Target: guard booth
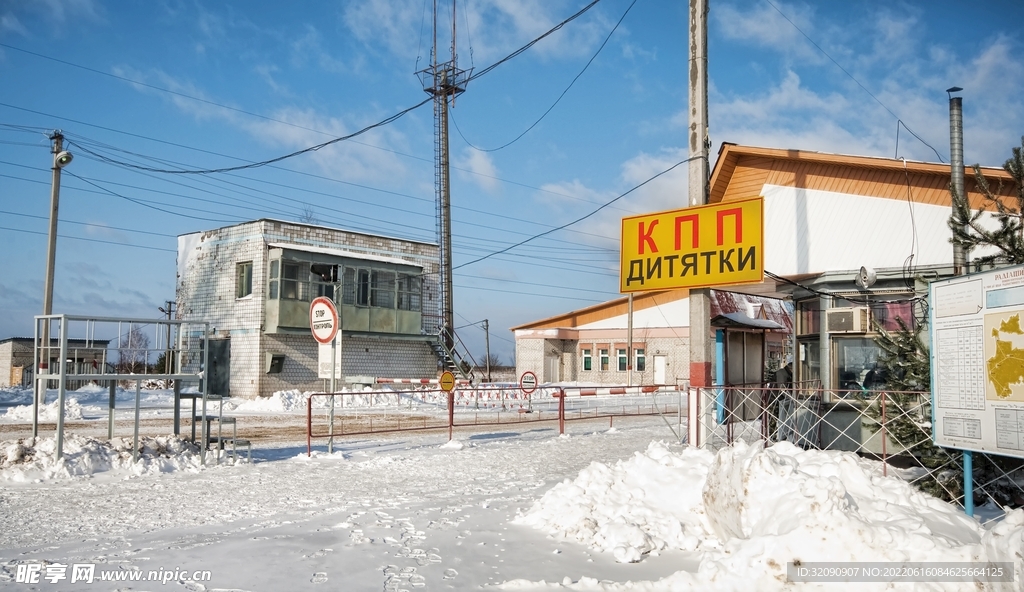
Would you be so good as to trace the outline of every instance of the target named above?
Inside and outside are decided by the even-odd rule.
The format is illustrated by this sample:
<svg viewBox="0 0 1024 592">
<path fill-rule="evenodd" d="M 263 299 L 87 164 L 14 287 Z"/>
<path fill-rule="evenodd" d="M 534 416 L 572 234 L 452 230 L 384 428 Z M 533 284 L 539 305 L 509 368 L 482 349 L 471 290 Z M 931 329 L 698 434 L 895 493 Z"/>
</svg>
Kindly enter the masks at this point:
<svg viewBox="0 0 1024 592">
<path fill-rule="evenodd" d="M 756 392 L 766 385 L 765 374 L 765 364 L 767 357 L 766 334 L 771 330 L 785 330 L 784 326 L 777 322 L 764 318 L 752 317 L 740 312 L 718 314 L 709 322 L 716 335 L 716 352 L 718 371 L 717 383 L 723 386 L 747 387 L 751 389 L 750 393 L 730 389 L 720 414 L 721 418 L 733 421 L 753 421 L 761 415 L 761 397 Z"/>
</svg>

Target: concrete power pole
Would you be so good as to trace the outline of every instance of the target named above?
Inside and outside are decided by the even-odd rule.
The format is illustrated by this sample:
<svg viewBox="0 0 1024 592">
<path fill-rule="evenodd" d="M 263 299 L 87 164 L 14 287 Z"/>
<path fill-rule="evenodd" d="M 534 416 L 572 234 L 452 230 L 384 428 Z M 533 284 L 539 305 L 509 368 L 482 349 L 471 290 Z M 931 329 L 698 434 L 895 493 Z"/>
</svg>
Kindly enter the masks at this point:
<svg viewBox="0 0 1024 592">
<path fill-rule="evenodd" d="M 689 163 L 688 174 L 688 205 L 692 207 L 708 204 L 709 156 L 707 89 L 707 24 L 708 0 L 690 0 L 689 21 L 689 81 L 688 124 L 687 134 Z M 713 342 L 710 338 L 710 314 L 711 310 L 710 289 L 690 289 L 689 296 L 689 319 L 690 385 L 697 387 L 709 387 L 712 383 Z"/>
</svg>

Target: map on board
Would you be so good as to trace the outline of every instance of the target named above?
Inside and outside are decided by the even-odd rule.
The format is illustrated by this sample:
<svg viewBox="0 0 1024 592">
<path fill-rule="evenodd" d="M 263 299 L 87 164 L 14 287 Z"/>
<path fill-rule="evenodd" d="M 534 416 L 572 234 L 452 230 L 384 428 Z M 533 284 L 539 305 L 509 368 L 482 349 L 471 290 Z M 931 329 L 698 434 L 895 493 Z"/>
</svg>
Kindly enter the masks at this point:
<svg viewBox="0 0 1024 592">
<path fill-rule="evenodd" d="M 1011 314 L 993 314 L 985 315 L 984 325 L 986 337 L 985 342 L 985 360 L 987 373 L 986 396 L 987 400 L 1024 402 L 1024 331 L 1021 326 L 1021 313 Z"/>
</svg>

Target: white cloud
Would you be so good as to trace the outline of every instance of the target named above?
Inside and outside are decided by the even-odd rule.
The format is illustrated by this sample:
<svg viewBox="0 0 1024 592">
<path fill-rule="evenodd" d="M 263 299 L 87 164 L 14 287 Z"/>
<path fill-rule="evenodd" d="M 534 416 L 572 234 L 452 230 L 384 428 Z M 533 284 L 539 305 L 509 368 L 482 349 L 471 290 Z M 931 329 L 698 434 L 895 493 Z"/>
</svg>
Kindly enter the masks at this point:
<svg viewBox="0 0 1024 592">
<path fill-rule="evenodd" d="M 387 126 L 369 131 L 356 140 L 339 142 L 296 158 L 292 163 L 312 162 L 325 173 L 351 181 L 370 181 L 393 180 L 407 176 L 407 171 L 402 159 L 386 148 L 394 148 L 400 151 L 407 149 L 405 138 L 394 126 Z M 238 124 L 255 138 L 266 145 L 291 149 L 300 149 L 322 143 L 328 138 L 345 136 L 373 121 L 348 122 L 338 118 L 324 115 L 313 110 L 290 107 L 277 110 L 272 118 L 292 125 L 273 121 L 248 119 Z"/>
<path fill-rule="evenodd" d="M 488 65 L 540 35 L 579 9 L 578 5 L 566 0 L 480 0 L 458 5 L 457 34 L 457 48 L 460 66 L 469 66 L 471 47 L 473 61 L 477 66 Z M 347 4 L 343 14 L 343 21 L 356 38 L 368 45 L 379 46 L 402 59 L 420 58 L 419 67 L 423 68 L 429 63 L 433 37 L 431 7 L 417 0 L 365 0 Z M 593 10 L 566 27 L 545 39 L 529 51 L 535 55 L 551 58 L 571 58 L 590 55 L 613 25 L 597 11 Z M 450 17 L 443 13 L 438 18 L 438 36 L 439 58 L 442 62 L 450 59 Z"/>
<path fill-rule="evenodd" d="M 813 29 L 814 8 L 805 6 L 798 7 L 779 2 L 774 3 L 794 22 L 792 24 L 769 4 L 760 2 L 753 5 L 739 6 L 728 4 L 715 4 L 709 12 L 710 20 L 725 39 L 738 41 L 770 49 L 782 54 L 805 61 L 820 62 L 823 57 L 793 25 L 805 31 Z"/>
<path fill-rule="evenodd" d="M 497 193 L 500 187 L 497 177 L 498 172 L 491 156 L 487 153 L 467 147 L 463 152 L 461 158 L 452 164 L 463 170 L 459 172 L 461 177 L 475 184 L 485 191 L 492 194 Z"/>
</svg>

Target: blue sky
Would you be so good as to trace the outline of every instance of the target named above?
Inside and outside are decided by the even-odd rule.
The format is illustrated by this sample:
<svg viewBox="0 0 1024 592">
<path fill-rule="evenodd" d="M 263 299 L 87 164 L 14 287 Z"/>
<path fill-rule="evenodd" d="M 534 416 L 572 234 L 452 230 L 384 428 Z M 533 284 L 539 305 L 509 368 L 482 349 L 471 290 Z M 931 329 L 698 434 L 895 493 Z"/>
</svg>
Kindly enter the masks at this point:
<svg viewBox="0 0 1024 592">
<path fill-rule="evenodd" d="M 414 73 L 430 60 L 430 4 L 424 0 L 361 0 L 301 3 L 77 0 L 0 1 L 0 337 L 31 335 L 32 316 L 41 313 L 50 189 L 49 132 L 56 128 L 84 148 L 133 162 L 191 168 L 215 168 L 268 159 L 356 131 L 419 103 L 426 97 Z M 1024 134 L 1023 4 L 996 0 L 970 8 L 953 1 L 782 2 L 775 0 L 711 0 L 709 23 L 710 127 L 713 154 L 723 142 L 877 156 L 895 156 L 898 118 L 925 141 L 900 130 L 898 155 L 910 159 L 949 162 L 947 87 L 964 87 L 965 161 L 999 166 Z M 685 158 L 687 2 L 652 0 L 602 0 L 590 11 L 522 54 L 473 81 L 452 110 L 451 144 L 454 264 L 464 264 L 584 215 Z M 433 118 L 430 103 L 353 140 L 265 167 L 216 176 L 171 176 L 126 170 L 78 150 L 62 181 L 54 312 L 158 318 L 157 306 L 174 297 L 176 235 L 264 217 L 296 220 L 309 210 L 325 225 L 434 241 Z M 514 349 L 508 327 L 617 297 L 619 221 L 620 217 L 685 206 L 686 167 L 679 167 L 581 223 L 455 271 L 455 321 L 461 325 L 490 320 L 492 350 L 508 361 Z M 581 0 L 464 0 L 457 3 L 459 65 L 482 70 L 585 6 Z M 472 325 L 459 331 L 476 356 L 483 351 L 483 331 Z"/>
</svg>

